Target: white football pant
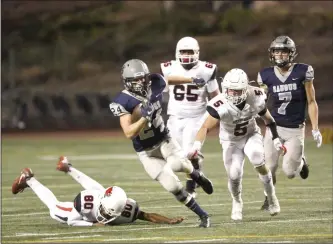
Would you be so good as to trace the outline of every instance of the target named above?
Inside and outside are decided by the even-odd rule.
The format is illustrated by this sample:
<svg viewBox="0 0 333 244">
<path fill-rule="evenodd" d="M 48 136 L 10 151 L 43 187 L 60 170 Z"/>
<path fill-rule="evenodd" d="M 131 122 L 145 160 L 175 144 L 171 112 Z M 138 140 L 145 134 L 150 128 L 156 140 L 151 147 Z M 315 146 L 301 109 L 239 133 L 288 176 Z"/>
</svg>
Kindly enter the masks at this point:
<svg viewBox="0 0 333 244">
<path fill-rule="evenodd" d="M 193 167 L 191 163 L 185 156 L 180 146 L 174 138 L 168 138 L 152 149 L 150 150 L 139 152 L 137 154 L 141 163 L 144 165 L 145 170 L 152 179 L 159 181 L 162 186 L 169 192 L 173 193 L 177 193 L 183 187 L 179 179 L 174 172 L 192 173 Z"/>
<path fill-rule="evenodd" d="M 277 126 L 277 131 L 283 143 L 287 150 L 287 153 L 283 156 L 283 160 L 282 167 L 283 171 L 288 178 L 294 178 L 301 170 L 303 166 L 303 162 L 302 158 L 304 154 L 304 138 L 305 128 L 288 128 Z M 265 156 L 267 165 L 274 176 L 278 167 L 279 158 L 280 154 L 274 147 L 272 139 L 272 135 L 270 129 L 266 127 L 266 134 L 265 132 L 264 142 Z"/>
</svg>

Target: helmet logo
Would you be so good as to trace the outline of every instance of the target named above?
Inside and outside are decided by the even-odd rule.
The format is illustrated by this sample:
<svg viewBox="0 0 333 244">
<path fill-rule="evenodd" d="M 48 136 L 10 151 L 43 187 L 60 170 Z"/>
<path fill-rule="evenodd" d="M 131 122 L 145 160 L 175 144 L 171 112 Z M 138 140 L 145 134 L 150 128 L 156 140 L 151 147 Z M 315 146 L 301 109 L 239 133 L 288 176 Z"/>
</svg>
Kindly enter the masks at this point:
<svg viewBox="0 0 333 244">
<path fill-rule="evenodd" d="M 111 196 L 113 188 L 114 187 L 110 187 L 105 191 L 105 195 L 103 196 Z"/>
</svg>

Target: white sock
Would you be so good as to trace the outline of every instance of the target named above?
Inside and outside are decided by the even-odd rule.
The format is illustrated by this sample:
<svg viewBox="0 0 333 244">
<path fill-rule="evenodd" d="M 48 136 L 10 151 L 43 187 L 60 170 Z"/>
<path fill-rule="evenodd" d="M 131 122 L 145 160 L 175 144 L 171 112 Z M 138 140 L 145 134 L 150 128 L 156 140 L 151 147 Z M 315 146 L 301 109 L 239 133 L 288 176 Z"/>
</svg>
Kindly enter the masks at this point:
<svg viewBox="0 0 333 244">
<path fill-rule="evenodd" d="M 26 182 L 29 186 L 35 193 L 39 198 L 50 210 L 54 208 L 54 207 L 58 202 L 58 201 L 56 197 L 49 189 L 39 182 L 36 178 L 32 177 L 30 179 L 26 181 Z"/>
<path fill-rule="evenodd" d="M 272 176 L 271 171 L 267 171 L 269 172 L 265 175 L 263 175 L 259 174 L 259 177 L 262 182 L 263 182 L 264 186 L 264 192 L 266 196 L 270 196 L 275 195 L 275 188 L 273 184 Z"/>
<path fill-rule="evenodd" d="M 99 190 L 104 191 L 105 189 L 102 185 L 82 172 L 70 166 L 70 170 L 68 173 L 72 178 L 78 182 L 84 189 L 89 190 Z"/>
</svg>

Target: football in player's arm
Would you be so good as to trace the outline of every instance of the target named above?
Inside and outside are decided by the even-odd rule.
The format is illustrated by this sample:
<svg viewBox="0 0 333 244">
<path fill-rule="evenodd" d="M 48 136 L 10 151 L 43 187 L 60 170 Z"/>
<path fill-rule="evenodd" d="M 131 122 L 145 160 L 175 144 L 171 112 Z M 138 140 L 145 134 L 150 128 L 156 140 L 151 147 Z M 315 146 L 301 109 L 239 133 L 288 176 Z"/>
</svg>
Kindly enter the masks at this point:
<svg viewBox="0 0 333 244">
<path fill-rule="evenodd" d="M 123 66 L 121 74 L 125 89 L 118 93 L 110 105 L 110 109 L 114 116 L 120 117 L 120 125 L 126 137 L 131 139 L 135 151 L 147 174 L 154 180 L 160 183 L 162 187 L 173 195 L 178 201 L 182 203 L 197 215 L 201 220 L 199 227 L 210 228 L 210 221 L 208 213 L 203 210 L 199 205 L 184 188 L 175 174 L 175 172 L 182 172 L 187 174 L 208 194 L 213 194 L 213 185 L 203 174 L 194 168 L 174 140 L 170 140 L 170 135 L 168 130 L 161 115 L 162 109 L 162 97 L 166 82 L 162 75 L 154 73 L 150 73 L 148 67 L 143 61 L 136 59 L 132 59 L 127 61 Z M 162 220 L 160 216 L 148 214 L 144 217 L 154 221 Z M 201 80 L 196 78 L 194 81 Z"/>
</svg>

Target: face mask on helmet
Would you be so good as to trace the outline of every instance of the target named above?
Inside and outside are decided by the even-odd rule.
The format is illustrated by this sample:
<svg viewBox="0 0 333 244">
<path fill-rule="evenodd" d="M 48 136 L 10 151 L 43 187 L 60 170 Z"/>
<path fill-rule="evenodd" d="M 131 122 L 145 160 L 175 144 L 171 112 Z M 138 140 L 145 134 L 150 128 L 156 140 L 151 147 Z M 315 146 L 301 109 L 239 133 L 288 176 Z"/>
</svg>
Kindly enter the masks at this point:
<svg viewBox="0 0 333 244">
<path fill-rule="evenodd" d="M 101 200 L 100 205 L 98 208 L 97 215 L 96 219 L 99 223 L 106 224 L 114 220 L 121 215 L 121 213 L 124 209 L 126 204 L 127 198 L 126 194 L 121 188 L 114 186 L 115 187 L 110 187 L 106 189 L 105 194 Z"/>
<path fill-rule="evenodd" d="M 197 51 L 197 55 L 194 50 L 179 50 L 179 52 L 177 56 L 177 60 L 183 65 L 188 65 L 197 63 L 198 59 L 198 53 Z"/>
<path fill-rule="evenodd" d="M 199 58 L 199 45 L 196 39 L 195 39 L 191 37 L 184 37 L 178 41 L 176 48 L 176 60 L 180 62 L 183 65 L 194 65 L 198 62 Z"/>
<path fill-rule="evenodd" d="M 221 86 L 222 84 L 222 91 L 225 98 L 231 103 L 235 105 L 237 105 L 245 101 L 247 97 L 248 82 L 248 78 L 246 74 L 243 70 L 235 68 L 228 72 L 225 77 L 224 76 Z"/>
<path fill-rule="evenodd" d="M 227 100 L 235 105 L 241 104 L 242 102 L 246 100 L 247 96 L 247 90 L 246 88 L 238 90 L 239 89 L 226 88 L 225 86 L 224 89 L 225 96 Z"/>
<path fill-rule="evenodd" d="M 268 48 L 270 62 L 279 67 L 283 67 L 290 63 L 292 63 L 296 57 L 297 56 L 295 42 L 294 44 L 293 40 L 286 36 L 279 36 L 272 42 L 269 49 Z"/>
<path fill-rule="evenodd" d="M 142 75 L 135 78 L 127 78 L 124 80 L 125 88 L 132 93 L 143 97 L 147 97 L 151 85 L 150 76 L 149 74 L 145 74 L 147 75 Z"/>
</svg>

